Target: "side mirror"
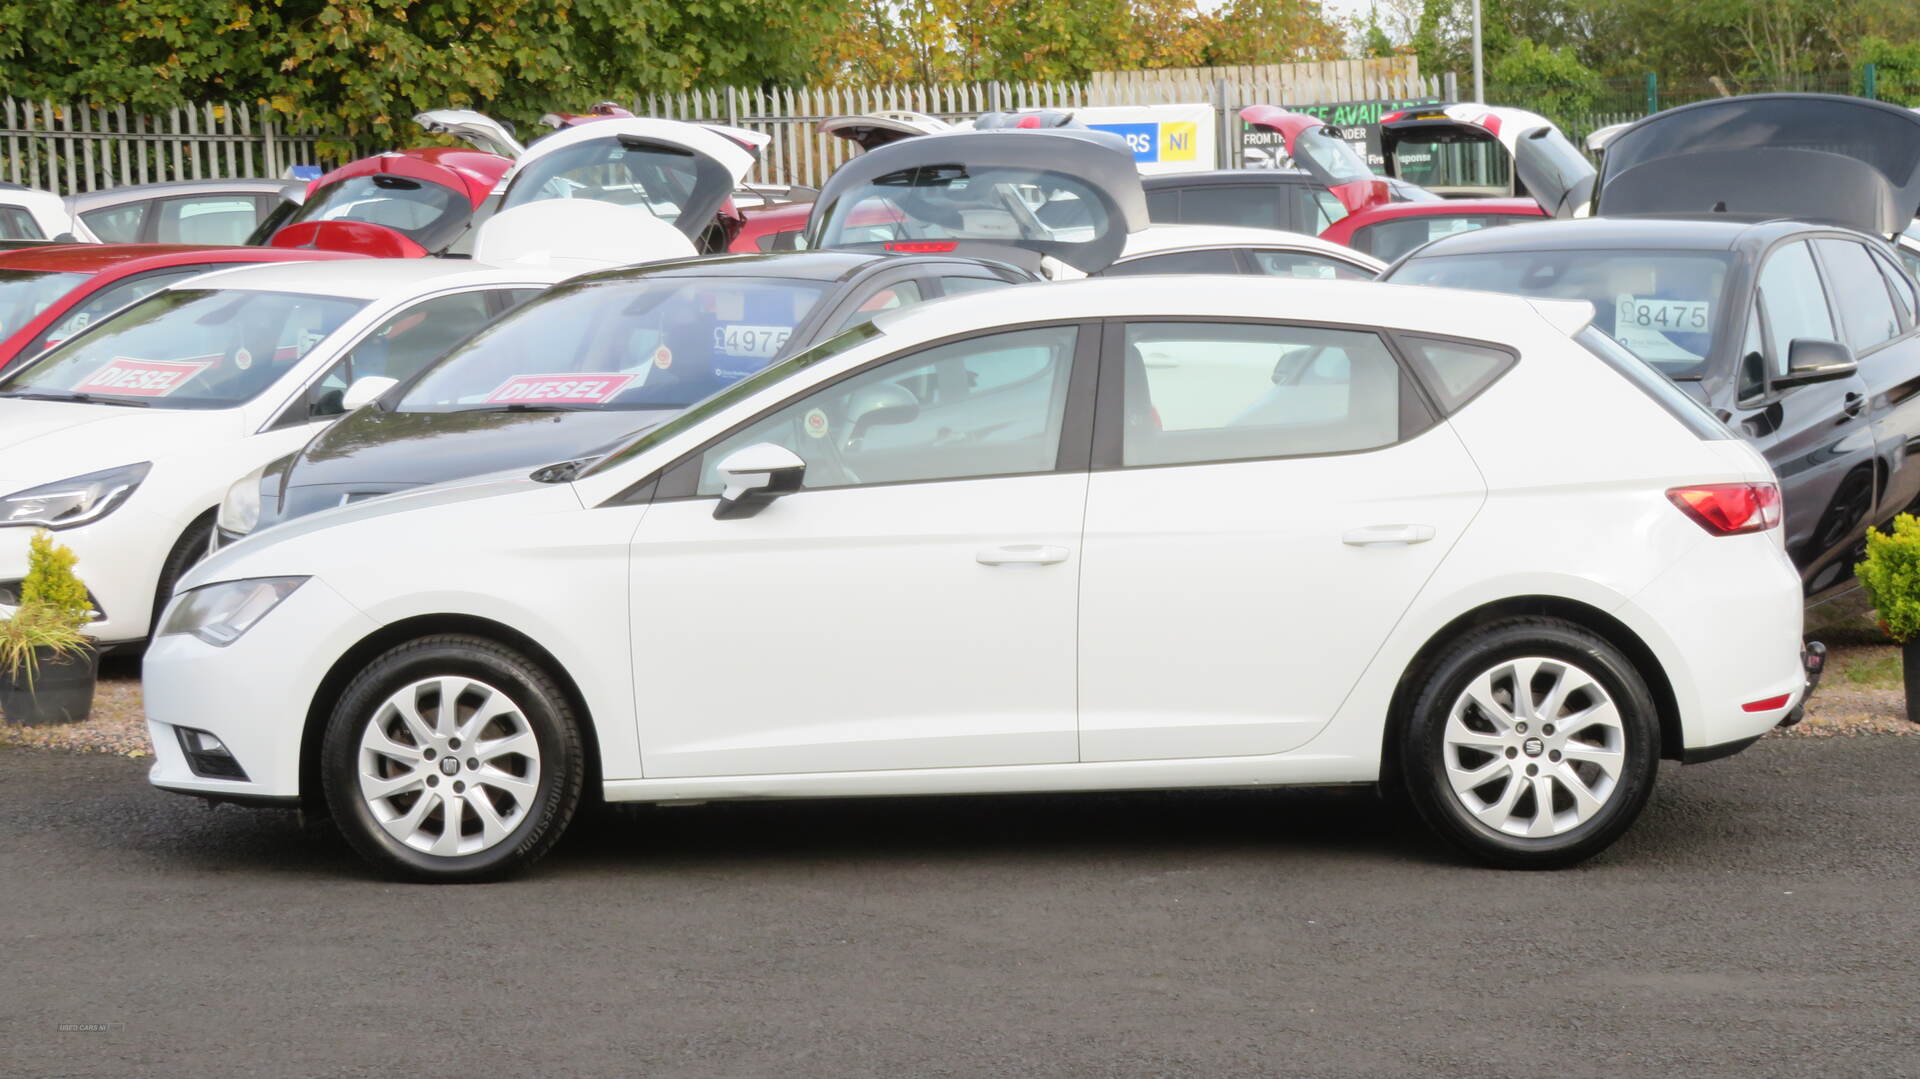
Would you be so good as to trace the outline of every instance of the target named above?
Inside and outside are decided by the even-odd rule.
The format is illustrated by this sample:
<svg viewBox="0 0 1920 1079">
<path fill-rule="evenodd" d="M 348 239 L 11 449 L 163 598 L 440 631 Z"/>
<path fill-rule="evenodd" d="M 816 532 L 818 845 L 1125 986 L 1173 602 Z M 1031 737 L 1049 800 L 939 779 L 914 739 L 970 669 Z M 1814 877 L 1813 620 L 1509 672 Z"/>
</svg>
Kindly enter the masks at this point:
<svg viewBox="0 0 1920 1079">
<path fill-rule="evenodd" d="M 847 406 L 847 415 L 850 426 L 846 447 L 851 450 L 857 450 L 864 435 L 874 427 L 907 423 L 919 416 L 919 400 L 912 392 L 897 384 L 883 383 L 864 388 L 855 394 Z"/>
<path fill-rule="evenodd" d="M 714 511 L 715 519 L 737 519 L 755 515 L 779 497 L 800 490 L 806 467 L 804 460 L 791 450 L 772 443 L 758 443 L 736 450 L 720 462 L 718 470 L 725 483 L 721 498 Z"/>
<path fill-rule="evenodd" d="M 394 386 L 398 384 L 398 380 L 392 378 L 379 376 L 367 376 L 355 380 L 346 390 L 341 403 L 342 409 L 347 412 L 355 411 L 378 399 Z"/>
<path fill-rule="evenodd" d="M 1858 364 L 1848 346 L 1836 341 L 1820 339 L 1796 338 L 1789 345 L 1788 371 L 1772 380 L 1774 388 L 1788 388 L 1838 380 L 1854 376 L 1858 370 Z"/>
</svg>

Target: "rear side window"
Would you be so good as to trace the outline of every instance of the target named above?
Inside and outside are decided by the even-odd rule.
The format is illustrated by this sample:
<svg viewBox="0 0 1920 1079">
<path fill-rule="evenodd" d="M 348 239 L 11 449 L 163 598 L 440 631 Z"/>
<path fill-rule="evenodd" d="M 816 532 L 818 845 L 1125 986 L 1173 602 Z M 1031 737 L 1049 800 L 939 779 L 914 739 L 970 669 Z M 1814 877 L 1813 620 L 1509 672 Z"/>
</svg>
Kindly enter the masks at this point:
<svg viewBox="0 0 1920 1079">
<path fill-rule="evenodd" d="M 1206 185 L 1186 189 L 1180 193 L 1178 223 L 1224 225 L 1280 229 L 1290 229 L 1282 198 L 1283 185 Z"/>
<path fill-rule="evenodd" d="M 1267 275 L 1316 280 L 1372 280 L 1375 275 L 1343 261 L 1320 255 L 1281 249 L 1265 250 L 1255 249 L 1251 253 L 1259 272 Z"/>
<path fill-rule="evenodd" d="M 1606 334 L 1590 326 L 1576 335 L 1575 339 L 1597 357 L 1644 391 L 1690 431 L 1703 440 L 1732 439 L 1736 437 L 1712 412 L 1672 381 Z"/>
<path fill-rule="evenodd" d="M 142 201 L 87 212 L 80 215 L 83 222 L 104 243 L 131 243 L 140 241 L 144 219 L 150 203 Z"/>
<path fill-rule="evenodd" d="M 1451 415 L 1508 371 L 1518 359 L 1513 353 L 1493 346 L 1400 334 L 1398 340 L 1444 413 Z"/>
<path fill-rule="evenodd" d="M 1853 241 L 1821 239 L 1816 242 L 1827 268 L 1849 344 L 1857 351 L 1866 351 L 1898 335 L 1900 331 L 1900 321 L 1884 280 L 1865 245 Z"/>
<path fill-rule="evenodd" d="M 1903 313 L 1905 324 L 1912 325 L 1920 309 L 1916 304 L 1914 281 L 1909 274 L 1892 260 L 1876 252 L 1875 259 L 1887 281 L 1889 289 L 1893 293 L 1897 305 Z"/>
<path fill-rule="evenodd" d="M 1123 381 L 1122 463 L 1128 467 L 1204 463 L 1365 451 L 1391 445 L 1428 428 L 1433 420 L 1384 341 L 1371 332 L 1269 324 L 1178 322 L 1130 324 L 1126 329 Z"/>
<path fill-rule="evenodd" d="M 0 240 L 31 240 L 45 238 L 34 219 L 26 210 L 16 207 L 0 206 Z"/>
</svg>

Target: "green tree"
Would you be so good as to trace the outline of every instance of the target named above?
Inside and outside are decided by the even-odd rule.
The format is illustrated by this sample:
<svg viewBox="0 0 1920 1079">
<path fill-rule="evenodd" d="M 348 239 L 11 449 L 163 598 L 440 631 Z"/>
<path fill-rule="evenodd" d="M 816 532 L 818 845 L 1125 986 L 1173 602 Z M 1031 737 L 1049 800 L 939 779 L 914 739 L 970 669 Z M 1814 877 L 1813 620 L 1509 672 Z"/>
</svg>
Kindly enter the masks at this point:
<svg viewBox="0 0 1920 1079">
<path fill-rule="evenodd" d="M 1490 100 L 1516 102 L 1553 120 L 1563 129 L 1569 129 L 1574 119 L 1591 113 L 1602 88 L 1601 78 L 1576 58 L 1571 49 L 1552 49 L 1523 38 L 1515 41 L 1487 73 Z"/>
</svg>

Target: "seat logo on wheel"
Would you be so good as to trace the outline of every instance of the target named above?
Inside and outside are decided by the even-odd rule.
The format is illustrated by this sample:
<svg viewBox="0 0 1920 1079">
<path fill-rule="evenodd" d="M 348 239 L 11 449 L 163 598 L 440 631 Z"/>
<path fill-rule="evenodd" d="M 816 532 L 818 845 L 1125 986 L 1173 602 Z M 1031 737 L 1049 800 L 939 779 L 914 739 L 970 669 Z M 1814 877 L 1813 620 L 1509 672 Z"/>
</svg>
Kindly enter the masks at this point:
<svg viewBox="0 0 1920 1079">
<path fill-rule="evenodd" d="M 1544 741 L 1537 737 L 1532 737 L 1525 740 L 1522 744 L 1522 749 L 1527 757 L 1538 757 L 1544 752 L 1545 746 Z"/>
</svg>

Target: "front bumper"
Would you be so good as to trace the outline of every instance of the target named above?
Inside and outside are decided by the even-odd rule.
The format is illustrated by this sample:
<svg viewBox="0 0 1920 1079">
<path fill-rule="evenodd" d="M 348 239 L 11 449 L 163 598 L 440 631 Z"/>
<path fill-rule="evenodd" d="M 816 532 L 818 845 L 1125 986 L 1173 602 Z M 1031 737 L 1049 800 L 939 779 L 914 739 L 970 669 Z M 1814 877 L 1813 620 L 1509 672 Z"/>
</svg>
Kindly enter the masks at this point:
<svg viewBox="0 0 1920 1079">
<path fill-rule="evenodd" d="M 143 693 L 155 758 L 148 778 L 153 785 L 171 791 L 240 802 L 270 804 L 300 797 L 301 750 L 314 693 L 338 658 L 379 626 L 317 578 L 311 578 L 240 639 L 225 647 L 216 647 L 187 634 L 158 637 L 145 655 Z M 199 774 L 189 761 L 179 733 L 182 729 L 207 732 L 220 740 L 246 778 L 235 779 Z"/>
<path fill-rule="evenodd" d="M 150 517 L 129 504 L 92 523 L 51 533 L 55 541 L 72 549 L 77 556 L 75 571 L 89 590 L 104 617 L 91 624 L 88 631 L 102 645 L 129 643 L 147 638 L 152 623 L 160 573 L 176 539 L 172 524 Z M 26 576 L 31 527 L 0 528 L 0 582 L 15 582 Z M 0 605 L 0 617 L 12 612 L 12 607 Z"/>
</svg>

